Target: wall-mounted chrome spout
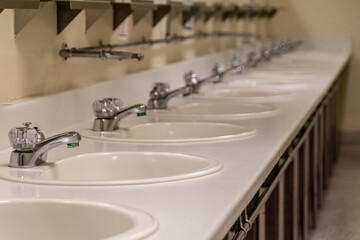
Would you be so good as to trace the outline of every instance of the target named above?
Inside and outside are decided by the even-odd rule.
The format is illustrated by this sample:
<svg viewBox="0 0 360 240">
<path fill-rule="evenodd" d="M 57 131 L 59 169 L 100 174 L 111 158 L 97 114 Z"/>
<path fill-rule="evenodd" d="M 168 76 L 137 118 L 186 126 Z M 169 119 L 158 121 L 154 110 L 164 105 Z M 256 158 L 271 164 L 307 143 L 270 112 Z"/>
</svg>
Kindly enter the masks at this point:
<svg viewBox="0 0 360 240">
<path fill-rule="evenodd" d="M 120 44 L 105 44 L 107 45 L 100 44 L 99 46 L 95 46 L 76 49 L 80 51 L 87 50 L 99 50 L 97 51 L 103 50 L 122 49 L 132 47 L 137 47 L 152 46 L 158 44 L 166 44 L 179 42 L 194 39 L 201 39 L 213 37 L 225 37 L 248 38 L 253 38 L 258 39 L 261 37 L 258 35 L 253 33 L 243 32 L 212 32 L 208 33 L 200 32 L 195 34 L 186 36 L 176 35 L 171 36 L 170 33 L 166 33 L 165 38 L 163 38 L 152 40 L 141 40 L 139 41 Z"/>
<path fill-rule="evenodd" d="M 25 127 L 12 128 L 8 134 L 11 145 L 15 151 L 11 152 L 9 167 L 17 167 L 28 168 L 36 166 L 45 163 L 47 156 L 47 152 L 53 148 L 65 144 L 70 148 L 79 146 L 79 143 L 82 137 L 76 132 L 68 132 L 60 134 L 50 137 L 46 139 L 43 133 L 36 127 L 30 128 L 31 123 L 24 123 Z"/>
<path fill-rule="evenodd" d="M 120 100 L 116 98 L 104 98 L 106 99 L 95 101 L 93 104 L 93 109 L 95 114 L 97 118 L 94 120 L 93 127 L 93 131 L 113 131 L 118 129 L 118 124 L 120 120 L 126 117 L 131 114 L 135 113 L 139 116 L 146 116 L 146 105 L 142 104 L 138 104 L 123 108 L 122 109 L 122 104 Z"/>
<path fill-rule="evenodd" d="M 143 60 L 145 54 L 141 53 L 136 53 L 126 52 L 107 50 L 87 50 L 83 49 L 69 48 L 65 45 L 64 48 L 59 51 L 59 55 L 65 59 L 74 57 L 91 58 L 99 58 L 103 60 L 108 60 L 112 59 L 119 60 L 132 59 L 136 59 L 139 61 Z"/>
<path fill-rule="evenodd" d="M 149 99 L 147 107 L 150 109 L 166 109 L 169 100 L 181 94 L 184 96 L 186 96 L 190 95 L 191 91 L 190 87 L 187 86 L 170 91 L 170 86 L 168 83 L 158 82 L 153 85 L 153 89 L 150 92 L 150 99 Z"/>
</svg>

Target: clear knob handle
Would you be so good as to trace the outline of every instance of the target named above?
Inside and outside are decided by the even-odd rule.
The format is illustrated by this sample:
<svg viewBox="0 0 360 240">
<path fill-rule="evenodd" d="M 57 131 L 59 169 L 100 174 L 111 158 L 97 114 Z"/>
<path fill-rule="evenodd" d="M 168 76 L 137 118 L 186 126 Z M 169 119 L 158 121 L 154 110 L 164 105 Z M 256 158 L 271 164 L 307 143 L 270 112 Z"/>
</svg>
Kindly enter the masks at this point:
<svg viewBox="0 0 360 240">
<path fill-rule="evenodd" d="M 23 123 L 24 127 L 19 127 L 13 128 L 9 131 L 8 135 L 10 142 L 11 146 L 14 150 L 23 151 L 31 151 L 35 149 L 36 145 L 37 144 L 45 139 L 45 138 L 44 134 L 40 131 L 40 129 L 36 127 L 32 128 L 30 127 L 31 123 L 29 122 L 25 122 L 27 123 Z"/>
<path fill-rule="evenodd" d="M 187 72 L 189 73 L 184 74 L 184 79 L 187 85 L 194 85 L 198 84 L 199 80 L 198 81 L 198 77 L 196 73 L 192 71 Z"/>
<path fill-rule="evenodd" d="M 95 101 L 92 106 L 93 106 L 93 110 L 97 118 L 110 118 L 114 117 L 116 113 L 117 113 L 121 110 L 122 106 L 122 102 L 120 99 L 116 98 L 106 98 L 104 99 Z"/>
<path fill-rule="evenodd" d="M 150 98 L 153 99 L 161 99 L 165 97 L 170 91 L 170 85 L 168 83 L 160 82 L 156 82 L 155 84 L 154 82 L 153 88 L 150 93 Z"/>
</svg>

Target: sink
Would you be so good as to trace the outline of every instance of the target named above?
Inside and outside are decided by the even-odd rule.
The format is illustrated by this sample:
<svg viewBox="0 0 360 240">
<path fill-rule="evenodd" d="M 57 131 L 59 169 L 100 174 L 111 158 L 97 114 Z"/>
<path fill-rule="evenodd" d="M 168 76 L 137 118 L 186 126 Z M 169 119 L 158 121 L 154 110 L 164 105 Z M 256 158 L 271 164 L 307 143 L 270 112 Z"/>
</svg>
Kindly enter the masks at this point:
<svg viewBox="0 0 360 240">
<path fill-rule="evenodd" d="M 306 87 L 306 83 L 302 81 L 289 79 L 274 78 L 270 79 L 266 79 L 262 78 L 256 79 L 246 78 L 248 79 L 235 79 L 226 83 L 229 87 L 245 87 L 249 86 L 258 87 L 268 87 L 274 89 L 287 89 L 292 90 L 303 89 Z"/>
<path fill-rule="evenodd" d="M 222 169 L 222 165 L 218 160 L 190 155 L 176 153 L 158 152 L 99 152 L 97 153 L 89 153 L 63 159 L 54 163 L 27 169 L 11 168 L 6 165 L 0 165 L 0 177 L 6 180 L 29 183 L 39 184 L 62 185 L 120 185 L 141 184 L 165 182 L 180 180 L 199 177 L 215 173 Z"/>
<path fill-rule="evenodd" d="M 85 137 L 102 140 L 124 142 L 149 143 L 176 143 L 199 142 L 217 141 L 235 139 L 239 139 L 251 136 L 256 133 L 256 129 L 231 124 L 203 122 L 158 122 L 156 123 L 148 123 L 136 125 L 128 128 L 123 128 L 116 131 L 108 132 L 103 132 L 93 131 L 90 129 L 85 129 L 81 131 L 81 135 Z"/>
<path fill-rule="evenodd" d="M 148 236 L 157 230 L 158 224 L 156 220 L 149 214 L 140 210 L 128 207 L 116 207 L 111 205 L 100 203 L 94 203 L 87 201 L 59 200 L 40 199 L 13 199 L 9 200 L 0 200 L 0 224 L 1 228 L 0 235 L 0 239 L 22 240 L 26 239 L 47 240 L 77 240 L 81 239 L 92 240 L 109 240 L 142 239 Z"/>
<path fill-rule="evenodd" d="M 263 88 L 246 87 L 242 88 L 222 89 L 217 89 L 205 91 L 198 94 L 193 94 L 186 98 L 201 101 L 215 101 L 217 102 L 222 101 L 234 103 L 235 102 L 271 102 L 292 100 L 295 99 L 295 95 L 290 91 L 286 90 L 267 88 Z"/>
<path fill-rule="evenodd" d="M 299 80 L 310 79 L 314 77 L 313 73 L 301 71 L 295 70 L 274 70 L 276 69 L 270 70 L 258 70 L 253 72 L 249 72 L 243 75 L 249 78 L 263 78 L 265 79 L 270 77 L 271 75 L 271 78 L 275 77 L 279 78 L 292 79 L 294 80 L 297 79 Z"/>
<path fill-rule="evenodd" d="M 253 78 L 255 77 L 246 77 L 232 76 L 227 79 L 227 81 L 222 84 L 217 85 L 217 88 L 232 88 L 237 87 L 242 88 L 246 87 L 263 88 L 282 89 L 286 90 L 287 89 L 292 90 L 305 89 L 307 84 L 303 81 L 296 79 L 283 78 L 273 77 L 269 78 L 269 77 L 265 78 L 261 77 Z"/>
<path fill-rule="evenodd" d="M 273 116 L 278 114 L 280 110 L 274 107 L 260 104 L 242 103 L 226 104 L 228 103 L 188 103 L 180 105 L 172 106 L 165 110 L 151 110 L 147 111 L 147 115 L 157 118 L 168 119 L 198 120 L 223 120 L 246 119 L 259 118 Z"/>
</svg>

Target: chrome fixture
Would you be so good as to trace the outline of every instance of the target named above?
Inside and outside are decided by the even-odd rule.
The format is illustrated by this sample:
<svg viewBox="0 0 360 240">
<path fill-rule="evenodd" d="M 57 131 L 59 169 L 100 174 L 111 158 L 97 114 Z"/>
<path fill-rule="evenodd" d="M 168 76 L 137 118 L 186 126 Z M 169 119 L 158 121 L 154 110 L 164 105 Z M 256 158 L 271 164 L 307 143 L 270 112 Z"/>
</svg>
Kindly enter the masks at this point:
<svg viewBox="0 0 360 240">
<path fill-rule="evenodd" d="M 65 44 L 63 48 L 59 51 L 59 55 L 65 59 L 73 57 L 94 58 L 99 58 L 103 60 L 108 60 L 113 59 L 117 60 L 132 59 L 136 59 L 139 61 L 143 60 L 145 54 L 141 53 L 135 53 L 118 51 L 106 50 L 90 50 L 73 48 L 69 49 Z"/>
<path fill-rule="evenodd" d="M 93 131 L 113 131 L 118 129 L 118 124 L 120 120 L 124 118 L 133 113 L 135 113 L 139 116 L 146 116 L 146 105 L 142 104 L 138 104 L 123 108 L 122 107 L 122 103 L 120 99 L 114 98 L 104 98 L 106 99 L 95 101 L 93 104 L 93 110 L 96 116 L 93 125 Z"/>
<path fill-rule="evenodd" d="M 45 137 L 38 127 L 30 128 L 31 122 L 26 122 L 23 127 L 12 128 L 8 134 L 11 145 L 14 150 L 11 154 L 9 166 L 11 167 L 24 168 L 28 168 L 40 165 L 45 163 L 47 156 L 47 152 L 53 148 L 65 144 L 70 148 L 77 147 L 81 139 L 81 135 L 76 132 L 68 132 L 56 135 L 45 139 Z"/>
<path fill-rule="evenodd" d="M 245 69 L 245 65 L 240 59 L 237 55 L 234 55 L 231 63 L 231 67 L 230 69 L 225 71 L 226 72 L 239 73 L 243 72 Z"/>
<path fill-rule="evenodd" d="M 200 91 L 201 86 L 208 83 L 218 83 L 222 81 L 222 79 L 226 72 L 222 66 L 217 63 L 213 67 L 212 71 L 212 75 L 208 77 L 203 79 L 199 79 L 197 75 L 197 74 L 192 71 L 190 71 L 184 75 L 184 78 L 186 86 L 187 87 L 189 88 L 191 93 L 198 94 Z"/>
<path fill-rule="evenodd" d="M 271 51 L 265 48 L 262 48 L 260 52 L 261 54 L 261 60 L 270 61 L 272 56 L 271 53 Z"/>
<path fill-rule="evenodd" d="M 191 91 L 190 87 L 187 86 L 170 91 L 170 85 L 167 83 L 162 82 L 158 82 L 153 85 L 153 89 L 150 92 L 150 98 L 147 105 L 149 109 L 166 109 L 167 107 L 168 101 L 178 95 L 183 94 L 181 95 L 186 96 L 190 95 Z"/>
<path fill-rule="evenodd" d="M 164 38 L 144 40 L 144 39 L 139 41 L 120 44 L 101 44 L 98 46 L 94 46 L 82 48 L 78 48 L 75 50 L 82 51 L 86 51 L 90 50 L 95 51 L 100 51 L 104 50 L 109 51 L 116 49 L 135 47 L 141 47 L 152 46 L 158 44 L 166 44 L 175 43 L 188 40 L 197 39 L 202 39 L 214 37 L 231 37 L 251 39 L 258 39 L 261 37 L 257 34 L 246 32 L 213 32 L 209 33 L 201 32 L 191 35 L 183 36 L 179 35 L 175 35 L 171 36 L 167 29 L 167 33 Z"/>
</svg>

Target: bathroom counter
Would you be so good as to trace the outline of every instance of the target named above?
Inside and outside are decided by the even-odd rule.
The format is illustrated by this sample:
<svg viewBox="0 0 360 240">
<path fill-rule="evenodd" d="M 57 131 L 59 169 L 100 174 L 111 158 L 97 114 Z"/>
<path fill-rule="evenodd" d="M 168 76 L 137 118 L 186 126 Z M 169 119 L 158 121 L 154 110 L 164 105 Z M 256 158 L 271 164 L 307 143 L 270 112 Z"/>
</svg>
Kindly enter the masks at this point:
<svg viewBox="0 0 360 240">
<path fill-rule="evenodd" d="M 224 166 L 222 171 L 208 176 L 173 182 L 125 186 L 86 187 L 51 186 L 20 183 L 0 180 L 0 199 L 23 198 L 46 198 L 84 200 L 136 207 L 153 215 L 159 223 L 159 229 L 147 239 L 154 240 L 177 240 L 192 239 L 197 240 L 222 239 L 243 210 L 257 191 L 292 140 L 326 94 L 336 78 L 346 65 L 350 57 L 351 50 L 348 41 L 327 41 L 326 45 L 323 41 L 310 41 L 298 49 L 268 63 L 263 63 L 264 67 L 290 58 L 296 67 L 297 60 L 306 60 L 307 64 L 299 67 L 299 72 L 305 71 L 303 81 L 309 84 L 307 88 L 295 91 L 296 100 L 270 103 L 280 109 L 279 115 L 264 118 L 226 121 L 235 124 L 255 127 L 258 131 L 256 136 L 245 139 L 217 142 L 186 144 L 140 144 L 101 142 L 83 138 L 80 147 L 68 150 L 62 147 L 49 151 L 48 159 L 55 160 L 83 153 L 103 151 L 150 151 L 184 153 L 218 159 Z M 158 81 L 169 81 L 174 88 L 183 85 L 182 75 L 191 68 L 204 76 L 208 74 L 214 62 L 229 62 L 233 53 L 242 51 L 233 49 L 225 52 L 210 55 L 156 69 L 130 75 L 120 79 L 81 89 L 74 90 L 50 96 L 33 99 L 0 107 L 1 116 L 7 115 L 0 129 L 1 136 L 0 145 L 0 164 L 7 164 L 11 150 L 8 146 L 7 133 L 11 127 L 19 126 L 22 122 L 30 121 L 41 128 L 47 136 L 70 130 L 78 130 L 91 127 L 93 118 L 91 108 L 93 100 L 111 96 L 123 98 L 126 106 L 135 103 L 146 103 L 152 83 Z M 130 117 L 121 122 L 124 126 L 147 120 L 147 118 Z"/>
</svg>

